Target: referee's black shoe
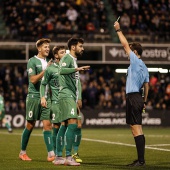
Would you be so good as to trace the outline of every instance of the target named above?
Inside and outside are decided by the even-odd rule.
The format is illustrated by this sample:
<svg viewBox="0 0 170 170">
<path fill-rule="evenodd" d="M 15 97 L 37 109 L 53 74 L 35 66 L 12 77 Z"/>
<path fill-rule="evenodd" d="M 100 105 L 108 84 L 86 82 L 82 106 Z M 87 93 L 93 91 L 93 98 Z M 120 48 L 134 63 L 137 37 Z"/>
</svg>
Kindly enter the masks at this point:
<svg viewBox="0 0 170 170">
<path fill-rule="evenodd" d="M 131 167 L 135 167 L 138 166 L 136 167 L 140 166 L 144 166 L 145 164 L 145 162 L 140 162 L 137 160 L 136 160 L 132 163 L 127 165 L 127 166 Z"/>
</svg>

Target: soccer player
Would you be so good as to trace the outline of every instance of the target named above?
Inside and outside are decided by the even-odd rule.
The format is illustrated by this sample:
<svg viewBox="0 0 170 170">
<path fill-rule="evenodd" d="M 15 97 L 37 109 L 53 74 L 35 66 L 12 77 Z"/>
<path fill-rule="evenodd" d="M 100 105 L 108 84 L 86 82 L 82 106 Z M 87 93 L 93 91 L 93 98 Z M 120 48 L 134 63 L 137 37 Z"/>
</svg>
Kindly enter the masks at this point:
<svg viewBox="0 0 170 170">
<path fill-rule="evenodd" d="M 44 75 L 45 70 L 50 64 L 51 66 L 51 59 L 49 62 L 47 56 L 48 56 L 50 51 L 50 47 L 49 45 L 51 41 L 50 39 L 42 38 L 43 39 L 39 39 L 36 43 L 36 47 L 38 51 L 38 54 L 33 57 L 29 59 L 27 66 L 28 75 L 29 79 L 28 93 L 26 101 L 26 121 L 27 119 L 25 130 L 24 128 L 21 140 L 21 150 L 19 154 L 19 158 L 22 160 L 27 161 L 31 161 L 31 158 L 29 158 L 26 152 L 26 150 L 31 133 L 34 127 L 37 120 L 42 120 L 43 124 L 43 134 L 46 147 L 48 152 L 47 161 L 53 161 L 55 158 L 55 154 L 53 148 L 52 136 L 51 129 L 52 131 L 52 126 L 50 120 L 50 112 L 51 102 L 50 97 L 48 97 L 47 103 L 47 107 L 45 108 L 41 106 L 40 99 L 40 86 L 42 78 Z M 48 86 L 46 95 L 49 96 L 49 92 L 48 91 Z"/>
<path fill-rule="evenodd" d="M 2 91 L 1 93 L 0 96 L 0 122 L 1 120 L 4 125 L 5 123 L 6 128 L 7 128 L 9 133 L 13 132 L 12 131 L 12 129 L 9 123 L 9 121 L 8 123 L 5 117 L 5 110 L 4 103 L 4 99 L 2 95 Z"/>
<path fill-rule="evenodd" d="M 83 46 L 84 40 L 80 38 L 70 38 L 67 43 L 70 53 L 65 55 L 60 61 L 59 66 L 60 64 L 59 84 L 60 84 L 59 97 L 59 105 L 61 113 L 62 121 L 68 122 L 68 126 L 65 135 L 65 142 L 66 156 L 66 160 L 64 164 L 67 165 L 79 166 L 80 164 L 81 163 L 77 163 L 71 155 L 71 153 L 75 136 L 74 134 L 76 133 L 77 127 L 77 103 L 81 92 L 78 90 L 82 89 L 80 88 L 80 84 L 79 71 L 83 70 L 87 70 L 91 67 L 90 66 L 86 66 L 78 67 L 77 64 L 77 57 L 82 55 L 84 50 Z"/>
<path fill-rule="evenodd" d="M 116 31 L 120 41 L 124 48 L 127 54 L 130 61 L 130 65 L 128 68 L 127 74 L 126 89 L 126 124 L 130 124 L 132 133 L 136 144 L 137 153 L 138 157 L 133 163 L 126 165 L 129 166 L 144 166 L 145 164 L 144 151 L 145 153 L 145 137 L 143 133 L 142 126 L 142 111 L 146 104 L 148 94 L 149 84 L 149 75 L 147 67 L 141 59 L 142 51 L 142 47 L 140 43 L 138 43 L 134 42 L 129 44 L 126 39 L 121 30 L 118 21 L 114 22 L 114 27 Z M 140 94 L 140 90 L 143 86 L 144 88 L 144 97 Z"/>
<path fill-rule="evenodd" d="M 60 130 L 60 132 L 59 129 L 61 120 L 60 115 L 58 99 L 59 83 L 59 62 L 62 57 L 66 54 L 66 48 L 63 46 L 55 46 L 53 49 L 53 54 L 55 58 L 55 62 L 48 67 L 45 72 L 44 77 L 41 83 L 40 91 L 41 99 L 41 103 L 42 107 L 47 107 L 47 103 L 45 93 L 46 86 L 49 84 L 51 91 L 51 102 L 52 100 L 51 109 L 51 121 L 53 124 L 53 141 L 54 149 L 56 152 L 56 158 L 54 162 L 55 166 L 56 165 L 64 164 L 65 159 L 62 156 L 63 146 L 64 146 L 62 141 L 64 140 L 64 136 L 61 140 L 62 135 L 63 137 L 65 133 L 66 128 L 65 126 L 65 122 L 62 122 L 62 124 Z M 57 150 L 56 149 L 56 137 L 57 139 Z M 58 139 L 57 137 L 58 131 L 59 131 L 59 134 Z M 57 153 L 60 151 L 61 149 L 61 153 Z"/>
</svg>

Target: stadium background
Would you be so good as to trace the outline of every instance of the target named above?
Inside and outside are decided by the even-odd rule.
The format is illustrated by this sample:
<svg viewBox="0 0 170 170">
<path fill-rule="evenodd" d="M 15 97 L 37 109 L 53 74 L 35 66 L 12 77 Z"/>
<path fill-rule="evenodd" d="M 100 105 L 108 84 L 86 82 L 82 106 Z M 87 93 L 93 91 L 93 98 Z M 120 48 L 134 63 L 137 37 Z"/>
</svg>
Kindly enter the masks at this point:
<svg viewBox="0 0 170 170">
<path fill-rule="evenodd" d="M 123 49 L 118 40 L 115 32 L 113 28 L 113 24 L 117 17 L 121 16 L 120 21 L 121 27 L 128 41 L 139 41 L 144 47 L 143 59 L 150 70 L 150 87 L 146 112 L 143 117 L 144 125 L 155 126 L 170 126 L 169 120 L 170 100 L 170 5 L 170 1 L 160 0 L 109 0 L 97 1 L 88 0 L 84 1 L 78 0 L 77 1 L 71 0 L 66 1 L 56 0 L 47 1 L 43 0 L 11 0 L 6 1 L 0 0 L 0 81 L 0 89 L 4 94 L 7 117 L 13 127 L 19 128 L 24 126 L 25 101 L 27 90 L 27 81 L 26 64 L 29 58 L 36 54 L 35 41 L 40 38 L 47 37 L 52 40 L 51 47 L 60 44 L 66 45 L 67 40 L 74 35 L 85 38 L 85 52 L 82 58 L 79 59 L 78 64 L 81 65 L 88 64 L 92 66 L 89 72 L 81 72 L 81 76 L 83 91 L 83 107 L 82 112 L 84 116 L 83 127 L 102 127 L 125 126 L 125 91 L 126 70 L 117 74 L 118 69 L 126 69 L 128 65 Z M 37 127 L 42 126 L 38 122 Z M 52 52 L 49 56 L 52 57 Z"/>
</svg>

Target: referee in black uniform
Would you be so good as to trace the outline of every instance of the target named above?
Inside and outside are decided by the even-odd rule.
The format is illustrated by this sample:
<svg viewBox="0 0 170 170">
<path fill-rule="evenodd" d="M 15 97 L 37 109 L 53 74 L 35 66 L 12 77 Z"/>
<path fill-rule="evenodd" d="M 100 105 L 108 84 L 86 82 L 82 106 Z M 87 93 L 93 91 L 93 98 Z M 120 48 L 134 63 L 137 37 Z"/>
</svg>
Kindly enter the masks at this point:
<svg viewBox="0 0 170 170">
<path fill-rule="evenodd" d="M 145 138 L 142 129 L 142 112 L 145 107 L 147 99 L 149 86 L 149 75 L 147 67 L 141 59 L 142 51 L 142 47 L 140 43 L 138 43 L 134 42 L 129 44 L 126 39 L 121 30 L 118 22 L 117 20 L 114 24 L 115 31 L 116 31 L 120 41 L 124 48 L 127 54 L 130 61 L 130 65 L 128 68 L 126 84 L 126 123 L 130 125 L 131 129 L 136 145 L 137 152 L 138 158 L 133 163 L 126 165 L 129 166 L 144 166 L 145 164 L 145 160 L 144 156 L 145 150 Z M 140 91 L 143 86 L 144 90 L 144 97 L 142 98 Z"/>
</svg>

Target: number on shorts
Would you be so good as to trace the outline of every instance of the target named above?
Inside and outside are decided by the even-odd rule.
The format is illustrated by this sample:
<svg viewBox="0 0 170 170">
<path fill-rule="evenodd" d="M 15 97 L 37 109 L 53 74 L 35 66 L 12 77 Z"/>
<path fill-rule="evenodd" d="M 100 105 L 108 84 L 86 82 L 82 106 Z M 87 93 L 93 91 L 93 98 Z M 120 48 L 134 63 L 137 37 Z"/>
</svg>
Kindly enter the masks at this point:
<svg viewBox="0 0 170 170">
<path fill-rule="evenodd" d="M 28 116 L 31 118 L 33 116 L 33 112 L 31 111 L 30 110 Z"/>
<path fill-rule="evenodd" d="M 52 120 L 55 120 L 55 114 L 53 112 L 52 116 Z"/>
<path fill-rule="evenodd" d="M 71 109 L 71 114 L 74 115 L 75 113 L 74 108 Z"/>
</svg>

